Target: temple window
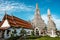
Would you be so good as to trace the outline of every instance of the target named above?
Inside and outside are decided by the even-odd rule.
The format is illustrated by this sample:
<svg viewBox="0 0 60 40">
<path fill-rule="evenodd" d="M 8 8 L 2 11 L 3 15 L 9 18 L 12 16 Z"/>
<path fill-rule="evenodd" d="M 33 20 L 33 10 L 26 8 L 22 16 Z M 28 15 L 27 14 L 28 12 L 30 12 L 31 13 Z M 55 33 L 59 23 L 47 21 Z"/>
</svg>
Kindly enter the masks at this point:
<svg viewBox="0 0 60 40">
<path fill-rule="evenodd" d="M 27 34 L 30 34 L 30 31 L 28 31 Z"/>
</svg>

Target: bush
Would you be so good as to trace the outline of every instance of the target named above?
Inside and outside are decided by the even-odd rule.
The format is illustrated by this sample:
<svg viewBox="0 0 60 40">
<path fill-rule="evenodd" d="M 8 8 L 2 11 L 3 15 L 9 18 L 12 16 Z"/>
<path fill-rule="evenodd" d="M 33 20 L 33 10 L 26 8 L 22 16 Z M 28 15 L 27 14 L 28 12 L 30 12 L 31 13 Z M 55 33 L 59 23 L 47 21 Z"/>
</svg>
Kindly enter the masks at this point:
<svg viewBox="0 0 60 40">
<path fill-rule="evenodd" d="M 20 37 L 11 37 L 9 38 L 5 40 L 16 40 Z"/>
</svg>

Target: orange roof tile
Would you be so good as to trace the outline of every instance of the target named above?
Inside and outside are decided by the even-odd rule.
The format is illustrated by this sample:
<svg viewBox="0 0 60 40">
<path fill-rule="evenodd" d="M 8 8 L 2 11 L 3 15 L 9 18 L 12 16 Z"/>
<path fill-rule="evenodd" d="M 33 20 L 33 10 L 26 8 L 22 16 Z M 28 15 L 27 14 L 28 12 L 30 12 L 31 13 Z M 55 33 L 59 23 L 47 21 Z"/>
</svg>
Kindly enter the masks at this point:
<svg viewBox="0 0 60 40">
<path fill-rule="evenodd" d="M 26 21 L 21 19 L 14 16 L 9 16 L 11 15 L 6 14 L 3 19 L 0 26 L 1 26 L 6 18 L 7 15 L 7 19 L 11 27 L 13 26 L 14 27 L 19 27 L 30 28 L 28 29 L 32 28 L 32 27 L 31 23 L 30 23 Z"/>
</svg>

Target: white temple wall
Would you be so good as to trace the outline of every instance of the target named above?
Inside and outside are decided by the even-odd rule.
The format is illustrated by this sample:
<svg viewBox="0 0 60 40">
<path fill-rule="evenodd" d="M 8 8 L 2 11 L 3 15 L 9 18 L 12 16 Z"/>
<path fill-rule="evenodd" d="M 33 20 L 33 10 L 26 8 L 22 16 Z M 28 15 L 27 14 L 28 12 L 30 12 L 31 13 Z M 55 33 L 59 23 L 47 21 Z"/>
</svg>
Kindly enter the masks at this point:
<svg viewBox="0 0 60 40">
<path fill-rule="evenodd" d="M 14 29 L 12 28 L 8 28 L 10 29 L 5 30 L 4 34 L 4 38 L 8 38 L 12 36 L 11 35 L 14 31 Z M 16 32 L 18 33 L 14 34 L 14 36 L 18 35 L 16 36 L 20 36 L 20 32 L 22 28 L 16 28 Z M 27 33 L 27 35 L 31 35 L 32 30 L 30 29 L 24 29 Z M 8 35 L 10 36 L 7 36 L 7 30 L 11 30 L 10 31 Z"/>
</svg>

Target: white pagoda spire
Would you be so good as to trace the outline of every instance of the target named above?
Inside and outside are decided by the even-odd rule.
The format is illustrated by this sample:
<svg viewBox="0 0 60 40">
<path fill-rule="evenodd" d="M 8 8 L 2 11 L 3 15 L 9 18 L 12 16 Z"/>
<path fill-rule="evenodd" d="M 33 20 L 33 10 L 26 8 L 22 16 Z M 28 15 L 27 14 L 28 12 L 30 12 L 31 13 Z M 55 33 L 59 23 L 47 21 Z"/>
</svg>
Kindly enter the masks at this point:
<svg viewBox="0 0 60 40">
<path fill-rule="evenodd" d="M 36 2 L 36 8 L 34 17 L 32 23 L 34 29 L 35 35 L 36 33 L 36 28 L 39 32 L 39 35 L 41 35 L 41 32 L 45 27 L 46 26 L 43 19 L 41 18 L 40 11 L 38 7 L 38 4 Z"/>
<path fill-rule="evenodd" d="M 36 9 L 38 9 L 38 3 L 36 3 Z"/>
<path fill-rule="evenodd" d="M 47 10 L 48 17 L 48 21 L 51 20 L 52 20 L 51 13 L 50 14 L 50 9 Z"/>
<path fill-rule="evenodd" d="M 36 3 L 36 6 L 35 15 L 40 15 L 40 11 L 38 7 L 38 3 Z"/>
<path fill-rule="evenodd" d="M 50 13 L 50 9 L 47 10 L 48 15 L 52 15 Z"/>
<path fill-rule="evenodd" d="M 54 22 L 51 17 L 50 10 L 50 9 L 47 10 L 48 16 L 48 28 L 47 26 L 48 35 L 51 37 L 55 37 L 56 35 L 56 26 Z M 51 31 L 52 30 L 54 31 Z M 53 35 L 53 33 L 54 33 L 54 34 Z"/>
</svg>

